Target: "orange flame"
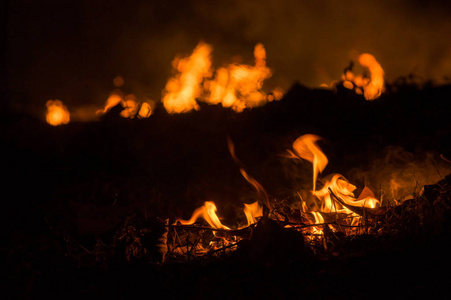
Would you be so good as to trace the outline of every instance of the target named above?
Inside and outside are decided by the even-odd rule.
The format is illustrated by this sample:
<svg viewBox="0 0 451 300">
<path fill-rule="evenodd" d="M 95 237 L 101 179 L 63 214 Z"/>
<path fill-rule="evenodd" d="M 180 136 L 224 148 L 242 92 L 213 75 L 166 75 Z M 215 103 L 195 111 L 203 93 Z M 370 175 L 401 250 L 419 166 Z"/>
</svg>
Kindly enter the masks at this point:
<svg viewBox="0 0 451 300">
<path fill-rule="evenodd" d="M 382 68 L 373 55 L 366 53 L 359 55 L 359 63 L 364 67 L 368 68 L 371 74 L 370 81 L 363 87 L 365 99 L 368 100 L 373 100 L 379 97 L 384 90 L 384 72 Z"/>
<path fill-rule="evenodd" d="M 343 86 L 348 89 L 354 89 L 357 94 L 363 94 L 366 100 L 373 100 L 379 97 L 384 90 L 384 71 L 373 55 L 366 53 L 359 55 L 358 61 L 361 66 L 368 69 L 370 73 L 370 78 L 365 78 L 360 75 L 356 75 L 350 70 L 348 68 L 342 76 Z"/>
<path fill-rule="evenodd" d="M 194 109 L 196 110 L 199 108 L 195 98 L 201 96 L 203 90 L 201 85 L 203 80 L 211 75 L 210 69 L 211 65 L 211 54 L 212 48 L 210 45 L 203 43 L 199 43 L 190 56 L 186 58 L 175 58 L 173 62 L 173 67 L 178 73 L 168 81 L 163 92 L 162 102 L 169 113 L 181 113 L 190 111 Z"/>
<path fill-rule="evenodd" d="M 188 220 L 182 220 L 180 219 L 176 221 L 178 221 L 182 224 L 185 225 L 189 225 L 194 224 L 199 217 L 200 217 L 207 221 L 210 226 L 217 229 L 230 229 L 222 224 L 219 218 L 216 214 L 217 208 L 213 201 L 206 201 L 203 206 L 202 206 L 198 208 L 193 212 L 192 217 Z"/>
<path fill-rule="evenodd" d="M 70 119 L 70 114 L 66 106 L 64 106 L 62 102 L 59 100 L 48 100 L 46 103 L 47 108 L 46 117 L 46 121 L 51 125 L 55 126 L 69 123 Z"/>
<path fill-rule="evenodd" d="M 280 88 L 276 88 L 268 95 L 262 91 L 263 81 L 272 75 L 271 71 L 266 65 L 266 52 L 263 44 L 257 44 L 254 49 L 255 62 L 254 66 L 247 65 L 231 64 L 226 67 L 219 68 L 215 73 L 215 77 L 209 80 L 204 80 L 212 75 L 211 62 L 211 55 L 212 47 L 204 43 L 199 43 L 190 56 L 185 58 L 176 57 L 173 61 L 173 67 L 179 74 L 169 79 L 163 92 L 162 102 L 169 113 L 182 113 L 199 109 L 197 100 L 203 101 L 209 104 L 222 104 L 223 107 L 229 107 L 237 112 L 241 112 L 245 109 L 262 105 L 269 101 L 280 100 L 283 96 L 284 91 Z"/>
<path fill-rule="evenodd" d="M 329 189 L 341 200 L 346 204 L 350 206 L 356 207 L 360 207 L 375 208 L 380 206 L 380 202 L 372 196 L 371 197 L 372 193 L 368 196 L 362 199 L 356 199 L 353 192 L 356 188 L 355 186 L 348 182 L 346 178 L 339 174 L 334 174 L 330 180 L 325 183 L 324 187 L 320 190 L 312 192 L 316 197 L 322 201 L 321 212 L 336 212 L 353 213 L 350 210 L 340 204 L 332 200 L 330 194 Z"/>
<path fill-rule="evenodd" d="M 152 108 L 149 103 L 145 102 L 139 102 L 134 94 L 131 94 L 124 96 L 123 92 L 119 89 L 117 89 L 111 93 L 107 100 L 103 109 L 96 111 L 96 115 L 102 115 L 107 113 L 111 109 L 116 106 L 120 104 L 124 109 L 121 111 L 120 116 L 126 118 L 133 118 L 138 115 L 141 118 L 145 118 L 149 117 L 152 113 Z M 121 87 L 124 83 L 124 79 L 120 76 L 114 77 L 113 84 L 117 87 Z"/>
<path fill-rule="evenodd" d="M 139 110 L 138 115 L 141 118 L 148 118 L 152 113 L 152 108 L 150 104 L 146 102 L 142 102 L 144 103 L 141 103 L 141 106 Z"/>
<path fill-rule="evenodd" d="M 307 134 L 301 136 L 295 140 L 293 144 L 293 148 L 297 156 L 308 161 L 312 162 L 313 166 L 313 191 L 315 191 L 316 187 L 317 176 L 318 172 L 322 172 L 328 163 L 328 159 L 318 146 L 316 144 L 317 141 L 322 139 L 321 137 L 311 134 Z"/>
<path fill-rule="evenodd" d="M 234 145 L 231 139 L 229 137 L 228 140 L 228 145 L 229 151 L 233 159 L 240 167 L 240 172 L 241 174 L 246 180 L 249 183 L 254 187 L 257 192 L 259 197 L 268 208 L 271 209 L 271 204 L 269 203 L 269 199 L 267 194 L 265 190 L 261 185 L 261 184 L 245 171 L 243 165 L 236 155 Z"/>
<path fill-rule="evenodd" d="M 264 46 L 259 43 L 254 48 L 255 66 L 232 64 L 227 67 L 218 69 L 216 73 L 216 78 L 208 83 L 210 95 L 205 101 L 211 104 L 217 104 L 221 103 L 223 107 L 230 107 L 237 112 L 241 112 L 246 108 L 259 106 L 269 101 L 282 99 L 283 91 L 279 88 L 273 91 L 272 95 L 267 96 L 261 89 L 263 85 L 263 81 L 272 75 L 271 71 L 266 65 L 266 52 Z"/>
<path fill-rule="evenodd" d="M 251 204 L 244 204 L 244 210 L 243 210 L 247 220 L 247 224 L 248 226 L 257 222 L 256 218 L 264 216 L 263 215 L 263 209 L 259 204 L 257 200 L 256 202 L 255 202 Z"/>
</svg>

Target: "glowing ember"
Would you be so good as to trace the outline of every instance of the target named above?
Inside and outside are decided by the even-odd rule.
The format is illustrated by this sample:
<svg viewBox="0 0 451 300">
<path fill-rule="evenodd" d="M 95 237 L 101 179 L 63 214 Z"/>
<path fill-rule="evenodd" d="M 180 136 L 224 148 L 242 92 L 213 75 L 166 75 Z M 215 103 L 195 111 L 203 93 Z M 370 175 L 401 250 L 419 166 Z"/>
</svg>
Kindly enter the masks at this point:
<svg viewBox="0 0 451 300">
<path fill-rule="evenodd" d="M 294 157 L 299 157 L 308 161 L 312 162 L 313 166 L 313 192 L 316 188 L 316 184 L 317 176 L 318 172 L 322 172 L 328 163 L 328 159 L 321 150 L 316 144 L 317 140 L 321 140 L 321 137 L 315 135 L 309 134 L 298 137 L 293 144 L 293 148 L 295 151 Z"/>
<path fill-rule="evenodd" d="M 62 102 L 59 100 L 48 100 L 46 104 L 47 108 L 46 117 L 46 121 L 51 125 L 55 126 L 69 123 L 70 119 L 70 114 L 66 106 L 64 106 Z"/>
</svg>

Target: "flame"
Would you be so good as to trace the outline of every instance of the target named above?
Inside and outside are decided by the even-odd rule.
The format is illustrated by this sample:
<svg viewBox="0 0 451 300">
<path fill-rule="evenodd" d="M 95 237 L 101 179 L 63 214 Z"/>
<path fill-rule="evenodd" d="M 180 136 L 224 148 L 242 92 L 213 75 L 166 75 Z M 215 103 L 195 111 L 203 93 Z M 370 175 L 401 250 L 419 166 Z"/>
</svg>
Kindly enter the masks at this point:
<svg viewBox="0 0 451 300">
<path fill-rule="evenodd" d="M 233 64 L 217 69 L 214 73 L 215 77 L 207 80 L 213 74 L 213 70 L 211 66 L 211 57 L 212 47 L 204 43 L 199 43 L 190 56 L 183 58 L 176 57 L 173 61 L 173 67 L 178 73 L 173 77 L 169 79 L 163 92 L 162 102 L 169 113 L 183 113 L 199 109 L 197 100 L 205 102 L 209 104 L 221 104 L 222 106 L 231 108 L 237 112 L 241 112 L 246 108 L 256 107 L 264 104 L 269 101 L 274 101 L 279 100 L 283 97 L 284 91 L 280 88 L 276 88 L 268 95 L 261 90 L 263 86 L 263 81 L 272 76 L 271 70 L 266 65 L 266 51 L 261 42 L 254 47 L 254 54 L 255 62 L 253 66 L 241 64 Z"/>
<path fill-rule="evenodd" d="M 307 134 L 301 136 L 295 140 L 293 144 L 293 148 L 297 156 L 308 161 L 312 162 L 313 166 L 313 192 L 316 188 L 316 184 L 317 176 L 318 172 L 322 172 L 328 163 L 328 159 L 318 146 L 316 144 L 317 141 L 322 139 L 321 137 L 311 134 Z"/>
<path fill-rule="evenodd" d="M 135 95 L 131 94 L 126 96 L 122 102 L 121 102 L 124 109 L 119 115 L 125 118 L 133 118 L 138 113 L 139 105 L 139 104 L 136 99 Z"/>
<path fill-rule="evenodd" d="M 138 115 L 141 118 L 145 118 L 149 117 L 152 113 L 152 108 L 150 104 L 146 102 L 140 102 L 134 94 L 131 94 L 124 96 L 124 93 L 119 89 L 124 83 L 124 79 L 120 76 L 118 76 L 113 79 L 113 84 L 118 88 L 112 92 L 106 101 L 103 109 L 96 111 L 96 115 L 102 115 L 107 113 L 111 109 L 116 106 L 120 104 L 124 109 L 120 112 L 120 116 L 126 118 L 133 118 Z"/>
<path fill-rule="evenodd" d="M 46 103 L 47 108 L 46 117 L 46 121 L 51 125 L 55 126 L 69 123 L 70 119 L 70 114 L 66 106 L 64 106 L 62 102 L 59 100 L 48 100 Z"/>
<path fill-rule="evenodd" d="M 249 183 L 254 187 L 257 192 L 259 197 L 268 208 L 271 209 L 271 205 L 269 202 L 269 198 L 265 190 L 258 181 L 255 180 L 252 176 L 247 173 L 242 165 L 241 161 L 238 159 L 235 153 L 234 145 L 231 139 L 229 137 L 228 140 L 228 145 L 229 151 L 233 159 L 240 167 L 240 172 L 241 174 L 246 180 Z"/>
<path fill-rule="evenodd" d="M 138 115 L 141 118 L 148 118 L 152 113 L 152 108 L 150 104 L 146 102 L 142 102 L 144 103 L 141 103 L 141 106 L 139 110 Z"/>
<path fill-rule="evenodd" d="M 364 95 L 366 100 L 374 100 L 380 96 L 384 89 L 384 72 L 382 68 L 373 55 L 366 53 L 359 55 L 359 63 L 364 67 L 368 68 L 371 74 L 370 80 L 364 87 Z"/>
<path fill-rule="evenodd" d="M 211 58 L 212 47 L 210 45 L 200 42 L 189 57 L 183 58 L 176 57 L 173 61 L 173 67 L 178 73 L 168 81 L 163 92 L 162 102 L 169 113 L 181 113 L 199 109 L 196 98 L 202 95 L 202 82 L 205 78 L 210 76 Z"/>
<path fill-rule="evenodd" d="M 263 215 L 263 207 L 259 205 L 258 201 L 255 202 L 251 204 L 244 204 L 244 208 L 243 210 L 247 220 L 247 224 L 248 226 L 257 222 L 256 218 L 264 216 Z"/>
<path fill-rule="evenodd" d="M 343 82 L 343 86 L 348 89 L 354 89 L 357 94 L 363 94 L 366 100 L 373 100 L 379 97 L 384 90 L 384 71 L 373 55 L 366 53 L 362 53 L 358 58 L 359 64 L 363 67 L 368 69 L 370 73 L 370 78 L 367 78 L 360 75 L 355 75 L 350 69 L 346 69 L 342 77 Z"/>
<path fill-rule="evenodd" d="M 247 108 L 259 106 L 269 101 L 278 100 L 282 98 L 283 92 L 280 88 L 274 90 L 271 95 L 267 96 L 261 89 L 263 85 L 264 80 L 271 77 L 272 73 L 266 65 L 266 51 L 263 45 L 260 43 L 254 47 L 254 54 L 255 62 L 254 66 L 233 64 L 217 70 L 215 79 L 211 80 L 208 84 L 210 95 L 205 101 L 211 104 L 217 104 L 221 103 L 223 107 L 230 107 L 235 111 L 240 112 Z"/>
<path fill-rule="evenodd" d="M 336 212 L 353 213 L 350 210 L 338 203 L 332 200 L 330 194 L 329 189 L 341 200 L 347 205 L 355 207 L 360 207 L 375 208 L 380 206 L 380 202 L 372 196 L 372 192 L 369 196 L 361 199 L 356 199 L 353 192 L 357 188 L 350 183 L 345 177 L 339 174 L 333 174 L 330 180 L 326 181 L 322 189 L 317 191 L 313 191 L 312 194 L 322 201 L 321 212 Z"/>
<path fill-rule="evenodd" d="M 200 207 L 195 210 L 189 220 L 180 220 L 182 219 L 176 220 L 179 222 L 183 225 L 189 225 L 194 224 L 199 217 L 200 217 L 207 221 L 210 226 L 217 229 L 231 229 L 226 226 L 223 225 L 216 214 L 217 208 L 214 202 L 210 201 L 206 201 L 203 206 Z"/>
</svg>

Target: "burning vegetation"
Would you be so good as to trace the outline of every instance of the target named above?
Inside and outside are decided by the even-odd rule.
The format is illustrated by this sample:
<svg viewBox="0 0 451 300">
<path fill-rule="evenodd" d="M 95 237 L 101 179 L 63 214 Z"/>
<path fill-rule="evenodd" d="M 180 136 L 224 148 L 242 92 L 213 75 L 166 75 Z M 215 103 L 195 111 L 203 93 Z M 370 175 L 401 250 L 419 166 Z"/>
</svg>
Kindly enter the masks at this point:
<svg viewBox="0 0 451 300">
<path fill-rule="evenodd" d="M 231 286 L 237 290 L 247 280 L 246 294 L 264 295 L 273 288 L 278 296 L 288 295 L 287 289 L 301 295 L 314 296 L 329 285 L 323 281 L 335 276 L 342 289 L 354 288 L 355 295 L 362 296 L 372 289 L 367 281 L 356 279 L 362 286 L 357 289 L 343 278 L 365 274 L 373 282 L 386 276 L 375 256 L 394 255 L 384 267 L 399 259 L 409 271 L 408 261 L 413 254 L 402 256 L 411 246 L 425 251 L 425 244 L 441 246 L 450 229 L 451 189 L 449 154 L 443 140 L 449 138 L 448 104 L 442 101 L 443 95 L 450 95 L 449 87 L 424 89 L 407 85 L 391 85 L 384 82 L 384 71 L 374 57 L 367 53 L 359 56 L 358 62 L 367 73 L 353 74 L 352 65 L 345 69 L 342 78 L 324 89 L 309 89 L 295 83 L 285 95 L 280 88 L 265 93 L 262 83 L 273 74 L 266 64 L 266 51 L 262 44 L 255 45 L 253 65 L 233 63 L 214 70 L 212 62 L 213 47 L 200 42 L 190 55 L 177 57 L 172 61 L 173 73 L 164 87 L 160 103 L 123 92 L 124 79 L 118 75 L 113 81 L 114 87 L 103 108 L 96 112 L 100 122 L 69 124 L 70 113 L 60 100 L 48 100 L 46 122 L 62 130 L 43 125 L 43 141 L 26 142 L 26 135 L 14 137 L 19 140 L 8 149 L 12 159 L 9 169 L 15 178 L 33 179 L 38 174 L 11 167 L 17 163 L 38 170 L 47 170 L 33 186 L 39 195 L 30 207 L 39 213 L 26 221 L 40 223 L 39 242 L 56 254 L 62 261 L 39 268 L 53 279 L 68 270 L 72 272 L 67 284 L 72 291 L 77 289 L 84 274 L 106 276 L 105 282 L 98 283 L 103 293 L 110 294 L 108 280 L 137 293 L 135 281 L 153 280 L 161 285 L 163 295 L 175 296 L 174 281 L 186 281 L 186 287 L 199 289 L 196 276 L 209 283 L 228 281 L 239 272 Z M 21 271 L 29 275 L 27 295 L 43 295 L 53 284 L 26 262 L 11 266 L 18 278 L 13 284 L 22 285 Z M 13 246 L 7 257 L 19 260 L 25 238 L 20 229 L 12 229 Z M 38 149 L 39 160 L 29 158 L 28 142 Z M 354 266 L 347 270 L 350 260 L 367 265 L 367 269 Z M 123 271 L 132 272 L 130 279 L 114 277 Z M 415 108 L 409 107 L 413 95 L 417 100 Z M 441 280 L 431 285 L 440 292 Z M 22 201 L 10 205 L 20 211 Z M 226 297 L 234 297 L 235 292 L 229 290 Z M 426 156 L 418 160 L 415 151 Z M 30 217 L 29 211 L 17 221 Z M 214 283 L 205 291 L 216 290 Z M 420 260 L 423 270 L 428 261 Z M 44 189 L 51 183 L 57 183 L 55 187 Z"/>
<path fill-rule="evenodd" d="M 284 92 L 279 86 L 268 93 L 264 92 L 263 85 L 264 81 L 272 76 L 272 71 L 266 66 L 266 51 L 262 43 L 254 46 L 254 65 L 249 65 L 233 63 L 215 70 L 212 66 L 212 46 L 201 41 L 189 56 L 178 56 L 171 62 L 174 74 L 167 82 L 162 92 L 161 102 L 168 113 L 185 113 L 199 109 L 199 102 L 215 105 L 220 105 L 225 108 L 229 108 L 236 112 L 241 112 L 245 109 L 258 107 L 270 102 L 282 99 Z M 384 71 L 373 55 L 365 53 L 358 56 L 358 62 L 369 74 L 355 75 L 352 71 L 352 65 L 345 70 L 340 81 L 333 81 L 330 85 L 322 84 L 321 86 L 336 90 L 337 85 L 341 85 L 348 89 L 353 90 L 359 95 L 363 95 L 366 100 L 373 100 L 380 97 L 385 88 L 384 83 Z M 123 109 L 120 114 L 123 118 L 148 118 L 152 113 L 155 106 L 154 101 L 141 101 L 133 94 L 126 95 L 119 89 L 124 83 L 124 79 L 118 75 L 113 81 L 116 88 L 109 96 L 103 108 L 96 111 L 97 116 L 105 115 L 112 108 L 120 105 Z M 48 124 L 57 125 L 66 124 L 69 122 L 56 122 L 47 120 Z"/>
</svg>

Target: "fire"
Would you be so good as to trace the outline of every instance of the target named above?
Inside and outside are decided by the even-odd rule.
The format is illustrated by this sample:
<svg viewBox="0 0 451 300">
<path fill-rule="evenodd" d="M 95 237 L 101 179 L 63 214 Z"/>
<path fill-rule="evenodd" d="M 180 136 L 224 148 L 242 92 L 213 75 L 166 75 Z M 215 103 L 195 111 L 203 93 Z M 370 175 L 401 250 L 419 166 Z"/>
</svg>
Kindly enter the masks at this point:
<svg viewBox="0 0 451 300">
<path fill-rule="evenodd" d="M 339 174 L 333 174 L 331 179 L 326 182 L 321 190 L 311 192 L 318 198 L 322 201 L 321 211 L 326 212 L 334 212 L 353 213 L 348 207 L 371 208 L 375 208 L 380 206 L 380 202 L 372 196 L 370 195 L 362 199 L 356 199 L 353 193 L 357 187 L 348 182 L 346 178 Z M 338 203 L 332 199 L 330 191 L 344 203 L 347 207 Z"/>
<path fill-rule="evenodd" d="M 46 117 L 46 121 L 51 125 L 55 126 L 69 123 L 70 119 L 70 114 L 66 106 L 64 106 L 62 102 L 59 100 L 48 100 L 46 103 L 47 108 Z"/>
<path fill-rule="evenodd" d="M 199 109 L 197 101 L 201 101 L 211 104 L 220 104 L 224 107 L 229 107 L 237 112 L 241 112 L 246 108 L 256 107 L 264 104 L 269 101 L 281 100 L 284 91 L 280 88 L 276 88 L 268 95 L 261 90 L 263 86 L 263 82 L 272 75 L 271 71 L 266 65 L 266 50 L 262 44 L 257 44 L 254 49 L 254 55 L 255 61 L 253 66 L 241 64 L 231 64 L 225 67 L 220 68 L 214 71 L 211 66 L 211 57 L 212 47 L 204 43 L 199 43 L 190 56 L 183 58 L 176 57 L 173 61 L 173 68 L 178 74 L 169 79 L 163 92 L 162 102 L 169 113 L 183 113 Z"/>
<path fill-rule="evenodd" d="M 271 209 L 271 204 L 270 204 L 268 196 L 265 190 L 258 181 L 254 179 L 251 175 L 248 174 L 242 166 L 241 162 L 237 157 L 235 153 L 234 145 L 231 139 L 229 137 L 228 140 L 228 145 L 229 151 L 233 159 L 240 167 L 240 172 L 247 182 L 251 184 L 257 192 L 259 197 L 262 201 L 267 207 L 267 208 Z"/>
<path fill-rule="evenodd" d="M 217 208 L 214 202 L 210 201 L 206 201 L 203 206 L 200 207 L 195 210 L 189 220 L 180 220 L 182 219 L 176 220 L 179 222 L 183 225 L 190 225 L 195 223 L 199 217 L 201 217 L 208 222 L 209 225 L 214 228 L 219 229 L 231 229 L 223 225 L 216 214 Z"/>
<path fill-rule="evenodd" d="M 364 94 L 366 100 L 374 100 L 380 96 L 384 89 L 384 72 L 382 68 L 373 55 L 365 53 L 359 56 L 359 63 L 364 67 L 368 68 L 371 74 L 371 77 L 369 82 L 363 86 Z"/>
<path fill-rule="evenodd" d="M 217 104 L 221 103 L 223 107 L 230 107 L 237 112 L 241 112 L 246 108 L 260 106 L 268 101 L 279 100 L 284 92 L 280 89 L 275 90 L 272 95 L 267 96 L 261 89 L 263 85 L 263 81 L 272 75 L 271 71 L 266 65 L 266 51 L 263 45 L 259 43 L 255 46 L 254 51 L 255 62 L 254 66 L 233 64 L 223 68 L 218 69 L 216 73 L 216 78 L 208 83 L 210 95 L 205 101 L 211 104 Z"/>
<path fill-rule="evenodd" d="M 140 102 L 134 94 L 129 94 L 124 96 L 124 93 L 118 88 L 124 85 L 125 80 L 120 76 L 118 76 L 113 79 L 113 83 L 117 89 L 111 93 L 107 100 L 103 109 L 96 111 L 96 115 L 102 115 L 107 113 L 111 109 L 116 106 L 120 104 L 124 109 L 121 111 L 120 116 L 126 118 L 133 118 L 137 116 L 141 118 L 148 118 L 152 113 L 152 106 L 147 102 Z"/>
<path fill-rule="evenodd" d="M 315 191 L 316 187 L 317 176 L 318 172 L 322 172 L 328 163 L 328 159 L 325 155 L 317 145 L 316 142 L 322 139 L 321 137 L 311 134 L 307 134 L 297 138 L 293 144 L 293 148 L 295 152 L 294 157 L 299 157 L 308 161 L 312 162 L 313 166 L 313 191 Z"/>
<path fill-rule="evenodd" d="M 173 67 L 178 73 L 168 81 L 163 92 L 162 102 L 169 113 L 182 113 L 199 109 L 196 99 L 202 94 L 202 83 L 205 78 L 210 76 L 211 58 L 212 47 L 210 45 L 203 43 L 199 43 L 190 56 L 186 58 L 175 58 L 173 62 Z"/>
<path fill-rule="evenodd" d="M 263 208 L 259 205 L 258 201 L 251 204 L 244 204 L 244 210 L 243 210 L 247 220 L 247 224 L 248 226 L 257 222 L 257 218 L 263 216 Z"/>
<path fill-rule="evenodd" d="M 348 89 L 354 89 L 356 93 L 363 94 L 366 100 L 373 100 L 377 98 L 381 95 L 384 90 L 384 71 L 381 66 L 372 54 L 364 53 L 358 57 L 359 64 L 370 72 L 370 77 L 368 78 L 360 75 L 356 75 L 349 69 L 346 70 L 342 77 L 343 82 L 343 86 Z"/>
</svg>

